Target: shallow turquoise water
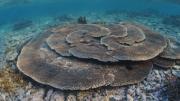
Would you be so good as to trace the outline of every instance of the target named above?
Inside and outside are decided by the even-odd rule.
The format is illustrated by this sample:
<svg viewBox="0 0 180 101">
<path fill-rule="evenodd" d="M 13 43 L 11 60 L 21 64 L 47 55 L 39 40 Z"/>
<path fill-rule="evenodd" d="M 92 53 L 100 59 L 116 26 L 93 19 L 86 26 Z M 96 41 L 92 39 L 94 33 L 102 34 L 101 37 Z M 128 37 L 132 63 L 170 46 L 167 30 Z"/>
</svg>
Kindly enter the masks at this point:
<svg viewBox="0 0 180 101">
<path fill-rule="evenodd" d="M 17 2 L 14 0 L 9 0 L 9 2 L 4 4 L 5 5 L 1 5 L 0 12 L 0 23 L 1 25 L 5 23 L 10 23 L 24 19 L 32 19 L 44 16 L 53 16 L 65 14 L 80 14 L 83 12 L 104 12 L 108 10 L 128 11 L 135 12 L 147 12 L 150 10 L 155 12 L 153 13 L 158 13 L 166 15 L 176 15 L 176 14 L 180 15 L 180 5 L 176 2 L 169 2 L 166 0 L 38 0 L 17 0 Z"/>
<path fill-rule="evenodd" d="M 96 22 L 100 21 L 101 22 L 113 23 L 121 21 L 136 21 L 150 27 L 154 30 L 159 32 L 162 34 L 175 37 L 180 40 L 180 0 L 0 0 L 0 70 L 10 55 L 13 57 L 16 50 L 18 46 L 23 44 L 21 42 L 26 40 L 50 27 L 58 24 L 62 24 L 72 22 L 70 23 L 76 22 L 79 16 L 86 16 L 88 23 Z M 13 50 L 8 53 L 6 52 L 9 47 Z M 162 95 L 156 94 L 164 99 L 168 99 Z M 14 28 L 15 26 L 19 26 L 18 28 Z M 12 30 L 17 29 L 19 30 Z"/>
<path fill-rule="evenodd" d="M 3 57 L 5 49 L 12 44 L 9 42 L 15 43 L 19 40 L 25 39 L 28 35 L 29 37 L 40 32 L 45 28 L 45 29 L 49 26 L 60 24 L 62 23 L 75 22 L 79 16 L 86 16 L 89 23 L 97 21 L 109 22 L 112 23 L 121 21 L 126 20 L 131 20 L 136 21 L 149 26 L 153 29 L 171 36 L 180 37 L 180 0 L 1 0 L 0 3 L 0 61 L 1 65 L 1 58 Z M 18 28 L 14 28 L 14 26 L 18 26 Z M 14 29 L 21 29 L 19 30 L 12 30 Z M 15 44 L 11 46 L 16 46 Z"/>
</svg>

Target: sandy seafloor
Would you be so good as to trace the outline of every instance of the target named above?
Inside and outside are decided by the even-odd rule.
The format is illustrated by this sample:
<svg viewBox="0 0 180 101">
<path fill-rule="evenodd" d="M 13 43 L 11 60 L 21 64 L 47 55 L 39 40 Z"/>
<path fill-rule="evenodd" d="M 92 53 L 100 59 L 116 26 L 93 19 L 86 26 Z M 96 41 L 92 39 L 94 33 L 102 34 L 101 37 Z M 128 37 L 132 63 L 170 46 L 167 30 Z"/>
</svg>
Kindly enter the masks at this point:
<svg viewBox="0 0 180 101">
<path fill-rule="evenodd" d="M 163 16 L 163 17 L 157 13 L 158 14 L 144 13 L 129 13 L 112 11 L 108 11 L 104 13 L 99 13 L 87 12 L 83 14 L 79 15 L 65 15 L 53 17 L 49 16 L 41 17 L 42 18 L 32 20 L 32 25 L 22 29 L 18 30 L 12 30 L 14 24 L 10 23 L 11 24 L 1 25 L 0 28 L 0 65 L 1 73 L 7 75 L 1 72 L 6 71 L 2 68 L 8 68 L 13 71 L 17 71 L 12 75 L 23 76 L 21 83 L 11 80 L 8 81 L 8 85 L 14 85 L 9 87 L 14 90 L 8 90 L 0 84 L 0 101 L 168 101 L 170 97 L 167 90 L 168 78 L 173 78 L 174 76 L 171 70 L 167 70 L 156 68 L 154 68 L 147 78 L 139 84 L 113 88 L 107 87 L 99 88 L 94 90 L 86 91 L 63 91 L 42 85 L 38 83 L 34 82 L 30 78 L 24 77 L 24 75 L 19 73 L 16 67 L 13 63 L 16 58 L 18 54 L 18 50 L 24 42 L 51 27 L 54 26 L 72 23 L 76 23 L 79 16 L 84 15 L 88 15 L 87 18 L 88 23 L 117 23 L 123 21 L 133 21 L 143 24 L 160 33 L 166 36 L 174 37 L 180 40 L 180 25 L 173 23 L 173 20 L 178 20 L 174 22 L 180 23 L 180 16 L 173 17 Z M 173 72 L 179 73 L 173 67 Z M 0 76 L 1 81 L 2 80 L 3 76 Z M 14 77 L 10 76 L 12 80 Z"/>
</svg>

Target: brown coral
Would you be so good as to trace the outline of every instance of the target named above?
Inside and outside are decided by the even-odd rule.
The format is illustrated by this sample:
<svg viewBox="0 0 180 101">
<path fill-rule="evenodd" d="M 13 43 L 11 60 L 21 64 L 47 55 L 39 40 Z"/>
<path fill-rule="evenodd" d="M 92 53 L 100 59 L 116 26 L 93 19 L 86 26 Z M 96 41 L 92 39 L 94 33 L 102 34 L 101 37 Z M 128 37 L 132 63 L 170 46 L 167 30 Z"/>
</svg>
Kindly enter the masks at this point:
<svg viewBox="0 0 180 101">
<path fill-rule="evenodd" d="M 160 54 L 159 58 L 156 58 L 154 62 L 154 64 L 155 64 L 162 67 L 169 68 L 175 66 L 176 64 L 179 65 L 180 63 L 179 64 L 180 56 L 180 44 L 176 39 L 172 38 L 168 38 L 167 40 L 168 44 L 164 51 Z"/>
<path fill-rule="evenodd" d="M 129 60 L 138 61 L 147 60 L 153 58 L 161 53 L 166 46 L 166 41 L 164 37 L 159 34 L 153 32 L 148 30 L 148 31 L 135 25 L 126 23 L 124 23 L 120 25 L 118 24 L 108 28 L 112 30 L 110 35 L 109 32 L 106 28 L 93 25 L 85 25 L 82 27 L 83 25 L 77 25 L 69 27 L 67 27 L 64 29 L 62 28 L 60 32 L 52 35 L 48 38 L 47 42 L 49 46 L 57 52 L 64 56 L 63 52 L 68 53 L 68 55 L 66 56 L 72 55 L 76 57 L 89 59 L 90 58 L 105 62 L 109 61 L 111 62 L 115 62 L 121 60 Z M 116 25 L 116 28 L 112 27 Z M 58 44 L 58 43 L 62 41 L 62 43 Z M 58 40 L 58 36 L 60 37 Z"/>
<path fill-rule="evenodd" d="M 175 60 L 163 58 L 162 57 L 158 57 L 153 60 L 154 64 L 163 68 L 170 68 L 174 66 L 175 66 L 176 63 Z"/>
<path fill-rule="evenodd" d="M 92 24 L 83 24 L 71 25 L 63 27 L 55 28 L 54 29 L 41 34 L 32 40 L 26 45 L 23 48 L 18 58 L 17 65 L 20 71 L 21 71 L 28 76 L 41 83 L 52 86 L 56 88 L 67 90 L 85 90 L 98 87 L 110 85 L 111 86 L 119 86 L 137 83 L 143 80 L 147 76 L 154 64 L 161 63 L 160 59 L 156 62 L 151 60 L 160 55 L 166 47 L 167 43 L 166 38 L 155 32 L 154 32 L 143 26 L 138 25 L 129 23 L 122 23 L 118 24 L 103 26 Z M 169 66 L 169 63 L 162 66 Z"/>
<path fill-rule="evenodd" d="M 161 57 L 172 59 L 180 59 L 180 44 L 176 39 L 170 38 L 169 37 L 168 46 L 167 47 L 161 55 Z"/>
</svg>

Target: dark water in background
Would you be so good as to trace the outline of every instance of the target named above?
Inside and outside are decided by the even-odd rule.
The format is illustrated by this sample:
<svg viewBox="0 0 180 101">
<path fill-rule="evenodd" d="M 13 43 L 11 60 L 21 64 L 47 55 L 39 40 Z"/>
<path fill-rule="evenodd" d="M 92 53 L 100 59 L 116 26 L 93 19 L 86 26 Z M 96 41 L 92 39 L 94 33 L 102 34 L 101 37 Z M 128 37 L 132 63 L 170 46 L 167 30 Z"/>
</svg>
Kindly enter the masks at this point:
<svg viewBox="0 0 180 101">
<path fill-rule="evenodd" d="M 0 25 L 2 25 L 6 23 L 11 23 L 24 19 L 33 19 L 38 18 L 44 16 L 54 16 L 66 14 L 80 14 L 83 12 L 102 12 L 114 10 L 119 11 L 141 12 L 148 12 L 148 10 L 151 10 L 151 12 L 157 13 L 164 15 L 180 15 L 180 3 L 176 0 L 16 0 L 8 0 L 10 1 L 6 4 L 0 6 Z M 3 1 L 0 2 L 1 4 Z"/>
</svg>

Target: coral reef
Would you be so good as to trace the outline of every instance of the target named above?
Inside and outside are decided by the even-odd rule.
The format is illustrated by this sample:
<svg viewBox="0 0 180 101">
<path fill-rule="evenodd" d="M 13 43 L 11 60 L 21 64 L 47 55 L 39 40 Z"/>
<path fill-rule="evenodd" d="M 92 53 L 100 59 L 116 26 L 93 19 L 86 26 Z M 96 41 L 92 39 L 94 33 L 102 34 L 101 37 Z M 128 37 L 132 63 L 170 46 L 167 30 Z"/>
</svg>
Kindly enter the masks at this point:
<svg viewBox="0 0 180 101">
<path fill-rule="evenodd" d="M 68 90 L 85 90 L 109 85 L 112 86 L 119 86 L 137 83 L 143 80 L 149 73 L 153 67 L 153 63 L 157 65 L 161 63 L 159 59 L 163 58 L 170 63 L 168 59 L 175 61 L 179 59 L 178 54 L 180 54 L 180 51 L 177 51 L 179 47 L 177 43 L 175 48 L 170 45 L 176 43 L 176 41 L 172 41 L 166 42 L 170 39 L 164 37 L 156 32 L 152 31 L 144 26 L 138 24 L 121 22 L 121 24 L 116 24 L 104 26 L 91 24 L 81 24 L 69 25 L 62 27 L 53 28 L 31 40 L 28 44 L 24 46 L 18 58 L 17 65 L 19 70 L 36 81 L 59 89 Z M 172 58 L 166 57 L 170 52 L 175 52 L 174 54 L 170 54 Z M 163 64 L 165 67 L 169 67 L 169 64 Z M 156 61 L 151 61 L 156 57 Z"/>
<path fill-rule="evenodd" d="M 85 16 L 80 16 L 77 21 L 79 25 L 80 24 L 87 24 L 87 21 Z"/>
<path fill-rule="evenodd" d="M 87 101 L 91 100 L 96 101 L 102 101 L 106 100 L 117 101 L 125 101 L 128 99 L 136 101 L 166 101 L 171 100 L 169 95 L 177 95 L 174 93 L 168 93 L 164 94 L 167 90 L 167 86 L 165 82 L 169 82 L 166 78 L 166 74 L 172 76 L 171 71 L 168 69 L 160 69 L 155 67 L 150 73 L 146 79 L 136 85 L 132 85 L 120 87 L 111 88 L 107 87 L 102 87 L 101 89 L 97 90 L 89 90 L 85 92 L 78 91 L 72 92 L 73 91 L 68 92 L 55 89 L 54 89 L 50 87 L 39 87 L 40 84 L 36 82 L 32 83 L 34 81 L 28 80 L 28 84 L 25 89 L 20 87 L 19 87 L 17 91 L 16 89 L 14 94 L 10 95 L 5 92 L 1 91 L 0 92 L 0 100 L 5 101 L 18 101 L 27 100 L 32 101 L 36 100 L 41 101 L 59 101 L 57 100 L 64 101 L 74 100 L 77 101 Z M 133 15 L 133 17 L 127 16 L 129 15 L 125 12 L 121 12 L 120 14 L 118 10 L 117 12 L 110 12 L 113 14 L 107 14 L 109 15 L 98 13 L 99 14 L 93 13 L 88 13 L 83 15 L 88 15 L 88 22 L 97 22 L 106 21 L 106 23 L 101 25 L 117 22 L 124 20 L 132 21 L 130 20 L 136 21 L 147 26 L 156 31 L 161 33 L 166 36 L 173 36 L 177 38 L 178 39 L 180 39 L 180 31 L 179 27 L 173 26 L 169 26 L 161 22 L 164 17 L 160 16 L 156 16 L 152 17 L 152 16 L 141 17 L 141 15 L 135 16 L 137 15 Z M 7 52 L 9 55 L 4 57 L 7 58 L 12 55 L 10 53 L 16 54 L 16 49 L 14 49 L 18 45 L 23 45 L 19 43 L 24 43 L 24 41 L 41 32 L 48 27 L 50 26 L 48 25 L 53 25 L 59 23 L 50 17 L 47 18 L 42 16 L 40 21 L 33 21 L 34 23 L 32 27 L 32 28 L 23 29 L 23 30 L 16 32 L 11 32 L 11 29 L 7 28 L 2 28 L 2 26 L 0 32 L 1 38 L 4 40 L 0 40 L 0 41 L 7 40 L 5 46 L 2 41 L 0 44 L 1 50 L 1 51 L 7 48 L 12 51 Z M 180 75 L 179 66 L 174 66 L 176 67 L 172 68 L 173 73 L 177 78 L 178 74 L 180 78 Z M 1 67 L 2 67 L 4 63 L 6 59 L 1 59 L 0 62 Z M 74 19 L 78 18 L 79 14 L 78 16 L 73 15 L 72 18 Z M 171 96 L 173 101 L 175 97 Z M 172 88 L 170 85 L 168 89 Z M 13 47 L 13 49 L 12 49 L 9 47 Z M 2 55 L 1 58 L 4 58 Z M 15 67 L 10 67 L 13 68 L 17 68 Z M 2 1 L 5 2 L 7 1 Z M 61 24 L 63 27 L 62 23 Z M 5 55 L 7 54 L 2 54 Z M 25 75 L 20 75 L 23 76 Z M 175 88 L 177 87 L 172 87 Z"/>
</svg>

